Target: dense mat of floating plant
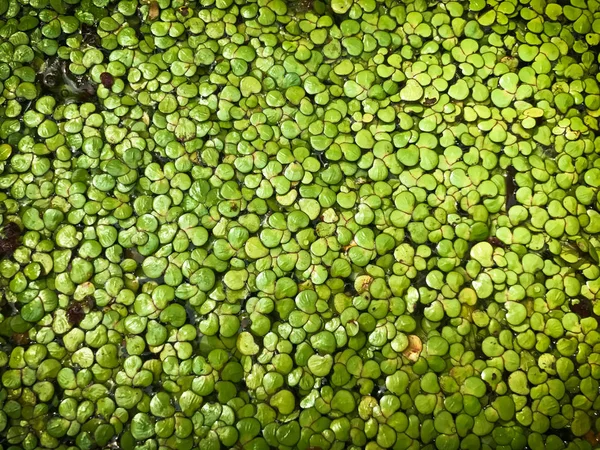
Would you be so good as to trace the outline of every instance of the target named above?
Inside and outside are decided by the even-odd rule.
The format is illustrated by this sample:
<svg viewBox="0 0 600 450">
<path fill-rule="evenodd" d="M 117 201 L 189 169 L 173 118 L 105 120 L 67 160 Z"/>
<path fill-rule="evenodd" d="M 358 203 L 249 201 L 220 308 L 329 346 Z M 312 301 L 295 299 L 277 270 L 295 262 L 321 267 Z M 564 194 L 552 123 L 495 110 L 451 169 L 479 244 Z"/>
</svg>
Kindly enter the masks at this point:
<svg viewBox="0 0 600 450">
<path fill-rule="evenodd" d="M 0 2 L 0 449 L 270 449 L 592 449 L 600 440 L 599 213 L 600 164 L 598 58 L 600 38 L 600 3 L 594 0 L 472 0 L 468 1 L 282 0 L 7 0 Z"/>
</svg>

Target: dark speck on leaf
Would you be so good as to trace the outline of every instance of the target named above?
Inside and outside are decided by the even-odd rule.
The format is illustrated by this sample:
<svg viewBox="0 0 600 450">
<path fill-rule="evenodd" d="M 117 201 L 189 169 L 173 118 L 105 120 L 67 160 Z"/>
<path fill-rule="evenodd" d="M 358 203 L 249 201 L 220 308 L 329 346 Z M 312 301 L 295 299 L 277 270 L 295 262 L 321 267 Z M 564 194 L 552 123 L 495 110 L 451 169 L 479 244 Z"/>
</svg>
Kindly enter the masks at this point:
<svg viewBox="0 0 600 450">
<path fill-rule="evenodd" d="M 489 243 L 493 246 L 497 247 L 501 247 L 504 248 L 505 246 L 504 242 L 502 242 L 499 238 L 495 237 L 492 236 L 487 239 L 488 243 Z"/>
<path fill-rule="evenodd" d="M 114 80 L 115 82 L 113 75 L 107 72 L 103 72 L 100 76 L 100 80 L 102 84 L 105 88 L 110 89 L 114 84 Z"/>
<path fill-rule="evenodd" d="M 82 321 L 85 316 L 85 312 L 83 308 L 82 303 L 77 301 L 73 301 L 69 306 L 67 310 L 67 319 L 71 325 L 77 325 Z"/>
</svg>

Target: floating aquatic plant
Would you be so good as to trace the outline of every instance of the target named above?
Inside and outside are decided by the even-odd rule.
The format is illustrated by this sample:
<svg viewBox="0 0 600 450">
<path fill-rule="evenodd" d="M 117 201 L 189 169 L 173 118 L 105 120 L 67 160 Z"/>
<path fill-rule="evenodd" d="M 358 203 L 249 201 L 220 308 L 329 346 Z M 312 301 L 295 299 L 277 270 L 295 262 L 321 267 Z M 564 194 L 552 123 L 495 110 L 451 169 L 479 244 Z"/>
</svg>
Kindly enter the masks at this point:
<svg viewBox="0 0 600 450">
<path fill-rule="evenodd" d="M 598 449 L 600 398 L 600 270 L 598 257 L 600 168 L 598 58 L 600 10 L 594 1 L 486 0 L 431 2 L 420 0 L 235 0 L 7 0 L 0 3 L 0 443 L 2 449 L 284 449 L 317 450 L 394 449 Z"/>
</svg>

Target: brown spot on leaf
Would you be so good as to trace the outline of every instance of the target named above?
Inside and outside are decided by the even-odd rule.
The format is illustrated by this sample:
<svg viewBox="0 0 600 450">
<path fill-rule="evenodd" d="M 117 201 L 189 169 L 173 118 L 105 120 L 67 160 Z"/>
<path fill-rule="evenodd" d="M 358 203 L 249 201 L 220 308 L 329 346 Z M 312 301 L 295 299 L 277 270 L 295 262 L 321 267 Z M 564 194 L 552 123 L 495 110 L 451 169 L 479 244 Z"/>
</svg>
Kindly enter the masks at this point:
<svg viewBox="0 0 600 450">
<path fill-rule="evenodd" d="M 29 341 L 29 337 L 28 333 L 14 333 L 12 336 L 12 341 L 13 339 L 14 343 L 20 346 L 23 346 L 28 344 L 30 340 Z"/>
<path fill-rule="evenodd" d="M 104 72 L 100 74 L 100 80 L 103 86 L 108 89 L 112 88 L 114 84 L 114 76 L 108 72 Z"/>
<path fill-rule="evenodd" d="M 403 351 L 403 355 L 408 359 L 413 362 L 417 361 L 422 351 L 423 345 L 421 340 L 418 336 L 414 335 L 408 335 L 408 344 L 407 348 Z"/>
<path fill-rule="evenodd" d="M 348 244 L 349 245 L 343 247 L 344 252 L 345 251 L 347 251 L 352 247 L 357 246 L 357 245 L 353 240 L 352 242 Z"/>
<path fill-rule="evenodd" d="M 489 237 L 487 240 L 492 246 L 504 248 L 505 246 L 504 242 L 502 242 L 499 238 L 495 237 Z"/>
<path fill-rule="evenodd" d="M 157 1 L 152 1 L 150 4 L 149 8 L 148 17 L 149 20 L 155 20 L 158 18 L 160 11 L 159 5 Z"/>
<path fill-rule="evenodd" d="M 78 325 L 82 321 L 85 316 L 85 312 L 82 303 L 83 302 L 73 301 L 67 309 L 67 319 L 71 325 Z"/>
<path fill-rule="evenodd" d="M 591 429 L 584 437 L 586 441 L 595 446 L 600 443 L 600 435 L 595 434 Z"/>
<path fill-rule="evenodd" d="M 373 282 L 373 277 L 369 276 L 362 276 L 361 279 L 361 286 L 360 286 L 362 290 L 361 292 L 368 291 L 372 282 Z"/>
</svg>

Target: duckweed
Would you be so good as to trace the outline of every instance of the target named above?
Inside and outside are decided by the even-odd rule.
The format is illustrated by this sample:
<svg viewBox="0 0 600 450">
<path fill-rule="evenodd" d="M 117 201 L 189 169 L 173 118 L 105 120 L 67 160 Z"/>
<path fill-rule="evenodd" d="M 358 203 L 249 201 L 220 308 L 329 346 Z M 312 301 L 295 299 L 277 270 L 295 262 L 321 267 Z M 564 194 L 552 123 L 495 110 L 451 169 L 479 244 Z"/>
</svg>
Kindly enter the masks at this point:
<svg viewBox="0 0 600 450">
<path fill-rule="evenodd" d="M 434 2 L 407 0 L 3 0 L 0 7 L 0 449 L 249 450 L 554 449 L 585 450 L 600 447 L 600 261 L 600 171 L 599 4 L 580 0 L 469 0 Z"/>
</svg>

